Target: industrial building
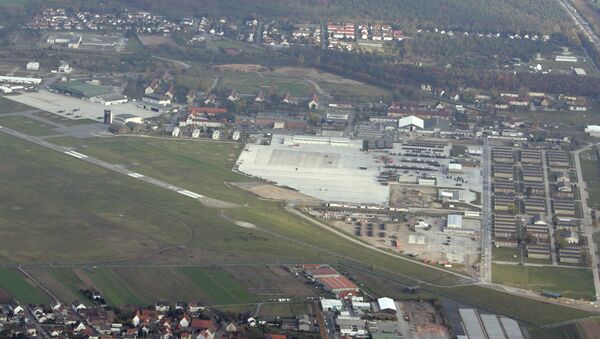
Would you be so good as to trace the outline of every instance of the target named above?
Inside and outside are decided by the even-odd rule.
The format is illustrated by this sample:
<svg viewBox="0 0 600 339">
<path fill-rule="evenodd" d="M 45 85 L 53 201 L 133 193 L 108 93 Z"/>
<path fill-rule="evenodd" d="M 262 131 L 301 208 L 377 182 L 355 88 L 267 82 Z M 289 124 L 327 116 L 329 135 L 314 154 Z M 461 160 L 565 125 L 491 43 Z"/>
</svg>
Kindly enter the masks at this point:
<svg viewBox="0 0 600 339">
<path fill-rule="evenodd" d="M 80 80 L 75 80 L 69 82 L 52 84 L 50 87 L 51 90 L 56 92 L 62 94 L 79 98 L 89 99 L 93 97 L 98 97 L 113 93 L 114 93 L 111 89 L 84 81 Z"/>
<path fill-rule="evenodd" d="M 41 78 L 18 77 L 10 76 L 0 76 L 0 83 L 22 84 L 31 85 L 37 85 L 41 84 L 42 80 Z"/>
<path fill-rule="evenodd" d="M 462 228 L 462 215 L 452 214 L 450 215 L 448 215 L 447 222 L 447 227 L 450 228 L 454 228 L 458 229 Z"/>
<path fill-rule="evenodd" d="M 119 104 L 126 103 L 128 102 L 128 98 L 124 95 L 117 93 L 109 93 L 107 94 L 101 95 L 90 98 L 90 101 L 98 103 L 107 106 Z"/>
<path fill-rule="evenodd" d="M 493 314 L 480 314 L 477 310 L 473 309 L 461 308 L 459 311 L 462 325 L 466 336 L 457 336 L 460 338 L 465 337 L 469 339 L 524 339 L 525 337 L 518 323 L 514 320 L 506 317 Z"/>
<path fill-rule="evenodd" d="M 345 147 L 350 146 L 350 142 L 349 138 L 341 138 L 331 137 L 317 136 L 296 135 L 286 138 L 284 142 L 291 145 L 313 145 L 334 146 L 338 146 Z"/>
<path fill-rule="evenodd" d="M 401 129 L 413 131 L 417 129 L 423 129 L 424 127 L 424 120 L 413 115 L 409 115 L 411 116 L 404 117 L 399 119 L 398 124 L 398 128 Z"/>
</svg>

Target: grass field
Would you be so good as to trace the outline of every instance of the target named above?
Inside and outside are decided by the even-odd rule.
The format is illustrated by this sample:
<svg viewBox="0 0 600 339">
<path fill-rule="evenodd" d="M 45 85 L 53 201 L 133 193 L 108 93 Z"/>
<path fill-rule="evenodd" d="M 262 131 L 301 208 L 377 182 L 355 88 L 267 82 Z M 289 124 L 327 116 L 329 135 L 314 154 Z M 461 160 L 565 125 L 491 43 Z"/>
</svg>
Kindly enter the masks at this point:
<svg viewBox="0 0 600 339">
<path fill-rule="evenodd" d="M 226 90 L 234 89 L 242 94 L 257 95 L 261 89 L 267 96 L 273 83 L 276 87 L 278 95 L 284 95 L 288 90 L 293 97 L 307 97 L 316 92 L 313 86 L 304 79 L 297 77 L 293 77 L 275 74 L 270 74 L 265 72 L 257 73 L 245 73 L 233 71 L 227 71 L 222 73 L 217 89 Z"/>
<path fill-rule="evenodd" d="M 584 299 L 591 300 L 595 296 L 592 273 L 590 270 L 553 267 L 538 267 L 509 265 L 493 264 L 492 278 L 494 282 L 539 292 L 545 290 L 559 292 L 565 297 L 577 299 Z"/>
<path fill-rule="evenodd" d="M 24 111 L 33 109 L 31 107 L 0 96 L 0 114 L 4 113 L 8 113 Z"/>
<path fill-rule="evenodd" d="M 52 135 L 57 133 L 52 126 L 36 120 L 27 117 L 17 116 L 9 116 L 1 117 L 0 115 L 0 125 L 10 128 L 29 135 L 36 136 L 45 136 Z"/>
<path fill-rule="evenodd" d="M 21 304 L 33 304 L 46 303 L 50 301 L 50 298 L 42 291 L 20 273 L 14 270 L 4 269 L 0 269 L 0 287 L 11 295 Z"/>
<path fill-rule="evenodd" d="M 116 305 L 130 304 L 135 305 L 143 305 L 148 304 L 148 301 L 142 299 L 137 295 L 132 286 L 128 285 L 117 273 L 110 269 L 102 268 L 98 268 L 87 273 L 92 280 L 94 284 L 102 293 L 105 299 L 109 304 Z"/>
<path fill-rule="evenodd" d="M 0 157 L 12 159 L 10 163 L 0 162 L 0 183 L 6 193 L 0 196 L 0 258 L 5 262 L 79 262 L 121 260 L 167 263 L 193 262 L 203 264 L 269 262 L 345 262 L 381 270 L 410 285 L 418 283 L 411 276 L 440 285 L 456 283 L 458 279 L 446 273 L 428 269 L 359 247 L 333 234 L 284 211 L 278 203 L 260 200 L 235 189 L 228 188 L 224 181 L 249 180 L 229 171 L 239 152 L 239 144 L 184 141 L 143 138 L 115 138 L 78 141 L 79 146 L 86 146 L 85 153 L 115 163 L 123 163 L 141 173 L 161 178 L 186 188 L 218 198 L 243 203 L 247 206 L 223 211 L 227 217 L 256 224 L 258 229 L 243 229 L 222 218 L 219 211 L 202 207 L 198 202 L 140 183 L 127 177 L 116 175 L 77 160 L 4 136 L 0 136 Z M 537 324 L 564 320 L 584 316 L 590 313 L 545 304 L 476 286 L 445 288 L 426 286 L 430 291 Z M 87 274 L 111 303 L 140 301 L 144 304 L 152 301 L 143 291 L 145 282 L 157 290 L 158 283 L 147 275 L 102 269 Z M 223 272 L 211 274 L 199 269 L 189 269 L 181 272 L 201 288 L 214 303 L 238 303 L 255 299 L 241 284 Z M 164 289 L 172 285 L 171 280 L 165 280 Z M 64 143 L 72 143 L 73 139 L 60 139 Z"/>
<path fill-rule="evenodd" d="M 33 114 L 35 115 L 44 118 L 56 123 L 60 124 L 64 126 L 75 126 L 100 123 L 101 122 L 89 119 L 70 119 L 50 112 L 41 111 Z"/>
<path fill-rule="evenodd" d="M 582 178 L 586 181 L 589 197 L 588 203 L 589 207 L 596 209 L 600 209 L 600 161 L 598 158 L 597 152 L 593 150 L 589 150 L 581 152 L 580 157 L 580 161 L 584 178 Z"/>
<path fill-rule="evenodd" d="M 191 267 L 181 268 L 181 271 L 194 281 L 201 286 L 204 291 L 209 295 L 209 297 L 214 304 L 234 304 L 239 303 L 241 304 L 254 302 L 255 298 L 247 291 L 247 289 L 243 286 L 229 274 L 227 272 L 220 270 L 208 270 Z"/>
<path fill-rule="evenodd" d="M 520 259 L 521 254 L 520 253 L 521 251 L 517 248 L 497 247 L 493 247 L 492 250 L 492 257 L 494 261 L 505 261 L 518 262 Z"/>
<path fill-rule="evenodd" d="M 390 100 L 392 96 L 392 92 L 386 89 L 366 84 L 342 83 L 344 84 L 322 81 L 318 83 L 322 89 L 330 94 L 334 98 L 338 100 L 353 100 L 357 98 L 365 100 L 379 101 L 381 100 L 385 101 Z"/>
</svg>

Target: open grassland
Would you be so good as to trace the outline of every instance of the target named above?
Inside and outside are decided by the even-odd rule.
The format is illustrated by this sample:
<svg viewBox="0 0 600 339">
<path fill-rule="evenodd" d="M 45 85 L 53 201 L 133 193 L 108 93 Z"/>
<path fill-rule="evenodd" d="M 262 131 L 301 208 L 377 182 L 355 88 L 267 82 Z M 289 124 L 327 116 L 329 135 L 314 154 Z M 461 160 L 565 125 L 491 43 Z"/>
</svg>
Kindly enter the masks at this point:
<svg viewBox="0 0 600 339">
<path fill-rule="evenodd" d="M 589 150 L 581 152 L 580 157 L 580 161 L 584 178 L 582 178 L 586 181 L 589 198 L 588 205 L 592 208 L 596 209 L 600 209 L 600 159 L 598 159 L 598 153 L 594 150 Z"/>
<path fill-rule="evenodd" d="M 31 282 L 22 275 L 21 273 L 14 270 L 6 269 L 0 269 L 0 288 L 7 292 L 21 304 L 27 304 L 46 303 L 50 301 L 50 299 L 47 295 Z"/>
<path fill-rule="evenodd" d="M 243 286 L 228 273 L 221 270 L 215 270 L 201 269 L 193 267 L 185 267 L 180 270 L 194 281 L 201 286 L 204 291 L 208 294 L 213 304 L 234 304 L 238 303 L 242 304 L 254 302 L 255 298 L 249 293 L 247 289 Z"/>
<path fill-rule="evenodd" d="M 33 114 L 64 126 L 75 126 L 91 124 L 96 124 L 100 122 L 88 119 L 71 119 L 52 113 L 44 111 L 40 111 Z"/>
<path fill-rule="evenodd" d="M 17 102 L 0 96 L 0 114 L 5 113 L 9 113 L 25 111 L 29 110 L 33 109 L 35 109 L 31 107 Z"/>
<path fill-rule="evenodd" d="M 113 270 L 105 268 L 98 268 L 87 273 L 95 285 L 102 293 L 105 299 L 109 304 L 116 305 L 130 304 L 135 305 L 141 305 L 148 304 L 148 301 L 144 300 L 138 296 L 135 290 L 134 291 L 135 286 L 130 286 L 116 273 Z"/>
<path fill-rule="evenodd" d="M 0 126 L 7 127 L 32 136 L 45 136 L 52 135 L 57 133 L 52 126 L 36 120 L 27 117 L 17 116 L 7 116 L 3 117 L 0 117 Z"/>
<path fill-rule="evenodd" d="M 75 159 L 0 135 L 0 157 L 12 159 L 10 163 L 0 163 L 1 183 L 7 190 L 0 205 L 0 257 L 6 262 L 74 262 L 127 260 L 131 262 L 200 263 L 205 264 L 236 263 L 313 262 L 330 263 L 345 262 L 383 272 L 406 285 L 415 285 L 422 281 L 434 282 L 434 286 L 420 283 L 429 293 L 455 299 L 514 317 L 533 324 L 541 324 L 586 316 L 590 313 L 542 303 L 476 286 L 446 288 L 461 281 L 458 277 L 384 255 L 352 243 L 286 211 L 276 202 L 264 201 L 226 185 L 226 181 L 240 181 L 249 179 L 230 171 L 240 149 L 237 144 L 186 141 L 144 138 L 113 138 L 78 141 L 81 151 L 110 162 L 130 166 L 140 173 L 166 180 L 202 194 L 246 205 L 222 211 L 202 207 L 197 201 L 155 188 L 126 177 L 110 173 Z M 140 302 L 145 305 L 153 300 L 144 291 L 144 281 L 154 290 L 161 287 L 147 275 L 115 269 L 98 269 L 84 275 L 102 292 L 110 303 Z M 242 303 L 256 300 L 243 284 L 224 271 L 183 268 L 179 271 L 200 288 L 213 303 Z M 253 223 L 257 229 L 242 228 L 232 224 L 231 219 Z M 165 280 L 164 289 L 168 289 L 182 276 L 175 276 L 174 280 Z M 73 139 L 61 139 L 66 144 Z"/>
<path fill-rule="evenodd" d="M 341 100 L 353 100 L 357 98 L 365 100 L 379 101 L 381 100 L 386 101 L 392 98 L 392 91 L 372 85 L 356 83 L 335 83 L 323 81 L 319 83 L 320 87 L 326 92 L 330 94 L 334 99 Z"/>
<path fill-rule="evenodd" d="M 275 86 L 278 95 L 282 95 L 289 91 L 292 96 L 297 97 L 307 97 L 316 92 L 312 85 L 304 79 L 297 77 L 293 77 L 265 72 L 256 73 L 252 72 L 246 73 L 231 71 L 227 71 L 222 74 L 218 85 L 218 89 L 225 90 L 235 89 L 239 93 L 243 94 L 256 95 L 261 89 L 268 96 L 271 86 Z"/>
<path fill-rule="evenodd" d="M 595 296 L 593 282 L 592 271 L 585 269 L 576 269 L 553 267 L 540 267 L 511 265 L 493 264 L 493 281 L 499 283 L 530 290 L 539 291 L 548 290 L 561 293 L 565 297 L 579 299 L 586 299 L 590 300 Z"/>
<path fill-rule="evenodd" d="M 243 203 L 245 198 L 241 191 L 230 189 L 225 185 L 226 182 L 247 181 L 247 177 L 235 173 L 231 170 L 241 151 L 243 145 L 232 143 L 223 143 L 207 141 L 166 140 L 147 138 L 120 138 L 113 138 L 77 140 L 73 139 L 65 139 L 53 141 L 57 143 L 75 147 L 89 155 L 114 163 L 121 164 L 137 172 L 179 185 L 198 193 L 211 197 L 237 203 Z"/>
</svg>

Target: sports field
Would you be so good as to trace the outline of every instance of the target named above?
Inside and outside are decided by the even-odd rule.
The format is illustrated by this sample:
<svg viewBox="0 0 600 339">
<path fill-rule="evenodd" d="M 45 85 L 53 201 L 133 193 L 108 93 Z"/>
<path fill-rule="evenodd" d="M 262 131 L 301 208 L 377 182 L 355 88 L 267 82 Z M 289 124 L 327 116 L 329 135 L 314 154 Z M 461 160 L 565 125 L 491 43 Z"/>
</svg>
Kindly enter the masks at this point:
<svg viewBox="0 0 600 339">
<path fill-rule="evenodd" d="M 492 278 L 494 282 L 516 287 L 540 292 L 544 290 L 559 292 L 565 297 L 577 299 L 584 299 L 591 300 L 595 297 L 592 272 L 585 269 L 577 269 L 554 267 L 540 267 L 511 265 L 493 264 L 493 269 Z"/>
</svg>

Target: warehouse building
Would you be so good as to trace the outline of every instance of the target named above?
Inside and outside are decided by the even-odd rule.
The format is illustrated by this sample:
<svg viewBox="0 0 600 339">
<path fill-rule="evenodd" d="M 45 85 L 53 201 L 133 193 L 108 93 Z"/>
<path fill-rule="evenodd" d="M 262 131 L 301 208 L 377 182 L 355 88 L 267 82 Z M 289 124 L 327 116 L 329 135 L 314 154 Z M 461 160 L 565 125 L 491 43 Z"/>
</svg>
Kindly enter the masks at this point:
<svg viewBox="0 0 600 339">
<path fill-rule="evenodd" d="M 447 220 L 447 227 L 450 228 L 454 228 L 458 229 L 462 228 L 462 215 L 450 214 L 452 215 L 448 215 Z"/>
<path fill-rule="evenodd" d="M 111 89 L 101 86 L 89 83 L 85 81 L 78 80 L 68 82 L 51 84 L 50 88 L 51 90 L 64 95 L 76 97 L 78 98 L 89 99 L 93 97 L 98 97 L 112 93 L 114 93 Z"/>
<path fill-rule="evenodd" d="M 37 85 L 41 83 L 43 79 L 37 78 L 22 77 L 6 76 L 0 76 L 0 83 L 22 84 L 31 85 Z"/>
<path fill-rule="evenodd" d="M 499 316 L 495 314 L 481 314 L 475 309 L 460 308 L 459 313 L 465 336 L 458 336 L 458 338 L 464 337 L 470 339 L 524 339 L 525 337 L 518 323 L 514 320 L 503 316 Z"/>
</svg>

